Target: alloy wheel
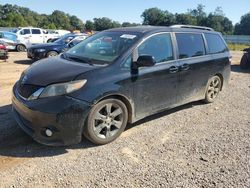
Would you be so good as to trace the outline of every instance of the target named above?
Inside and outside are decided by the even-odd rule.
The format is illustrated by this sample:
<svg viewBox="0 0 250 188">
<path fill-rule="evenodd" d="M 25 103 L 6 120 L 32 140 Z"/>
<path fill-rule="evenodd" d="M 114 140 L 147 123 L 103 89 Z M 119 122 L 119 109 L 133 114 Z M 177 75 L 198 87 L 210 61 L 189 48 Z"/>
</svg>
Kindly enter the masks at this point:
<svg viewBox="0 0 250 188">
<path fill-rule="evenodd" d="M 124 118 L 124 114 L 122 108 L 118 105 L 114 103 L 108 103 L 99 108 L 94 115 L 94 116 L 92 124 L 95 135 L 99 138 L 104 139 L 108 139 L 112 137 L 117 134 L 121 127 L 122 127 Z"/>
<path fill-rule="evenodd" d="M 214 76 L 216 77 L 213 77 L 210 81 L 207 92 L 207 96 L 208 100 L 213 101 L 218 95 L 220 91 L 221 87 L 221 81 L 219 77 L 218 76 Z"/>
</svg>

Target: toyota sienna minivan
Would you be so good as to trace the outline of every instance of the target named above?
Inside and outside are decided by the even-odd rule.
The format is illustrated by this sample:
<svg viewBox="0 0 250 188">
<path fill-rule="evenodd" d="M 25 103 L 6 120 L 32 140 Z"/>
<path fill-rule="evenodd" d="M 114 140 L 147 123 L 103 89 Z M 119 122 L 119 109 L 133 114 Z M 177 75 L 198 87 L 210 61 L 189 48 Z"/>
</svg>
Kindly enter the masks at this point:
<svg viewBox="0 0 250 188">
<path fill-rule="evenodd" d="M 176 25 L 171 27 L 162 27 L 146 26 L 112 29 L 97 33 L 57 57 L 50 58 L 36 62 L 23 72 L 18 82 L 14 85 L 12 102 L 14 116 L 21 128 L 39 143 L 52 146 L 77 144 L 81 141 L 83 135 L 95 144 L 106 144 L 116 139 L 123 131 L 128 123 L 133 123 L 147 116 L 194 101 L 202 100 L 206 103 L 211 103 L 216 100 L 220 92 L 228 83 L 230 75 L 230 54 L 227 46 L 220 33 L 215 32 L 212 28 L 181 25 Z"/>
</svg>

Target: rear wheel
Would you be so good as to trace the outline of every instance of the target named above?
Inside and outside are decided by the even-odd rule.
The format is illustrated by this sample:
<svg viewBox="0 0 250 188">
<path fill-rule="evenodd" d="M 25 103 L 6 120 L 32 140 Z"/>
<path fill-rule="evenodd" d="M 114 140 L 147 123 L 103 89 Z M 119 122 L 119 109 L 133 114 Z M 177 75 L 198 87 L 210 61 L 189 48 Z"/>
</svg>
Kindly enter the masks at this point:
<svg viewBox="0 0 250 188">
<path fill-rule="evenodd" d="M 124 130 L 127 124 L 128 118 L 128 114 L 127 109 L 125 104 L 119 100 L 115 99 L 107 99 L 100 102 L 94 106 L 91 110 L 87 120 L 87 124 L 85 125 L 84 132 L 85 137 L 95 144 L 100 144 L 100 145 L 109 143 L 111 142 L 120 136 L 120 135 Z"/>
<path fill-rule="evenodd" d="M 19 43 L 16 47 L 16 50 L 19 52 L 25 52 L 26 51 L 26 47 L 24 45 L 20 44 Z"/>
<path fill-rule="evenodd" d="M 51 51 L 47 53 L 47 57 L 53 57 L 58 55 L 59 54 L 55 51 Z"/>
<path fill-rule="evenodd" d="M 209 78 L 208 84 L 206 90 L 204 102 L 207 103 L 211 103 L 215 101 L 215 100 L 218 96 L 221 89 L 222 83 L 221 78 L 218 76 L 213 76 L 210 80 Z"/>
<path fill-rule="evenodd" d="M 240 65 L 241 69 L 247 69 L 249 66 L 250 62 L 248 62 L 248 54 L 245 53 L 242 57 L 241 60 Z"/>
</svg>

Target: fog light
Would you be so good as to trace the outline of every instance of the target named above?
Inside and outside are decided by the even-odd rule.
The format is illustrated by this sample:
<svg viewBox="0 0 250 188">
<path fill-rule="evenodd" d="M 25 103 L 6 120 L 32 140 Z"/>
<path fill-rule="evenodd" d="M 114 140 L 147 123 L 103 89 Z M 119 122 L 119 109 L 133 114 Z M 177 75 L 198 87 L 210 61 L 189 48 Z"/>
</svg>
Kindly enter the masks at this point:
<svg viewBox="0 0 250 188">
<path fill-rule="evenodd" d="M 53 133 L 50 129 L 46 129 L 45 132 L 46 136 L 50 137 L 54 134 Z"/>
</svg>

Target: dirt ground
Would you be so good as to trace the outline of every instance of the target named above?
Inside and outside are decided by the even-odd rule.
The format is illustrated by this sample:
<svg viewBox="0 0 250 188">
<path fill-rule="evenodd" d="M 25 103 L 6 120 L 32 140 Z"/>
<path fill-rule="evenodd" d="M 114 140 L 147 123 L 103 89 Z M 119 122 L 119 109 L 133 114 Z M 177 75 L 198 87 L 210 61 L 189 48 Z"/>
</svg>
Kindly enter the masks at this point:
<svg viewBox="0 0 250 188">
<path fill-rule="evenodd" d="M 96 146 L 84 139 L 81 144 L 69 147 L 49 147 L 38 144 L 29 137 L 18 127 L 11 114 L 11 89 L 23 70 L 27 68 L 32 62 L 26 58 L 26 53 L 11 52 L 8 62 L 0 61 L 0 187 L 104 187 L 250 187 L 250 71 L 241 71 L 238 65 L 243 52 L 233 52 L 231 81 L 229 88 L 223 91 L 216 103 L 205 105 L 200 102 L 191 103 L 160 114 L 155 115 L 129 126 L 119 139 L 112 143 L 104 146 Z"/>
</svg>

